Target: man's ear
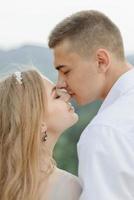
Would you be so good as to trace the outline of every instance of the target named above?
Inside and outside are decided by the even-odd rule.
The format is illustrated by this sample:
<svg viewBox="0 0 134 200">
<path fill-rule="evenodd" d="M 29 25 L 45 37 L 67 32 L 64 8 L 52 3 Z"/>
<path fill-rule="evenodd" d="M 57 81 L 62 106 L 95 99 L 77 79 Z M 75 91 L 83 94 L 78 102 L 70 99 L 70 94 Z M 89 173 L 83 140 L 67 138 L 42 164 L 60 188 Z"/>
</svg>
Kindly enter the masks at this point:
<svg viewBox="0 0 134 200">
<path fill-rule="evenodd" d="M 96 60 L 98 64 L 98 72 L 101 73 L 106 73 L 109 68 L 110 64 L 110 56 L 109 52 L 105 49 L 100 48 L 100 50 L 99 48 L 96 52 Z"/>
</svg>

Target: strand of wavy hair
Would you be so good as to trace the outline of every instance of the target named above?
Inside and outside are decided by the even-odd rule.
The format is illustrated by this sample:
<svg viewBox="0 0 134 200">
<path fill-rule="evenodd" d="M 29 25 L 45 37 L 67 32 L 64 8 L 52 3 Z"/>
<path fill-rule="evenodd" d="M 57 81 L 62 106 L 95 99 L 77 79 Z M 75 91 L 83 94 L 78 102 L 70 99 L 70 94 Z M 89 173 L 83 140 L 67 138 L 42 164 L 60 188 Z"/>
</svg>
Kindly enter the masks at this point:
<svg viewBox="0 0 134 200">
<path fill-rule="evenodd" d="M 38 72 L 32 70 L 22 73 L 23 77 L 23 85 L 17 83 L 15 78 L 13 75 L 5 80 L 0 81 L 0 200 L 38 200 L 39 173 L 39 166 L 40 132 L 41 123 L 45 108 L 44 107 L 44 85 L 41 77 Z"/>
</svg>

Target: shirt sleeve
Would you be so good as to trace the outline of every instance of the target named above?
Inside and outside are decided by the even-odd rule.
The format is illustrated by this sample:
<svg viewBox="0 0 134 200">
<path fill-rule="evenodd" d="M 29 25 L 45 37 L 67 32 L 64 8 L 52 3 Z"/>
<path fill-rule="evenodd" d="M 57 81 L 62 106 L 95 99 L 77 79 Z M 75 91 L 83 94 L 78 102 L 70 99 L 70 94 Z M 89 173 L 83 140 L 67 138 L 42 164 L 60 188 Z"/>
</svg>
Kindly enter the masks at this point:
<svg viewBox="0 0 134 200">
<path fill-rule="evenodd" d="M 130 200 L 134 199 L 134 147 L 132 142 L 129 137 L 117 130 L 107 126 L 97 125 L 99 126 L 94 126 L 88 127 L 82 135 L 80 141 L 78 145 L 79 169 L 79 176 L 82 182 L 83 187 L 83 191 L 81 195 L 80 200 Z"/>
</svg>

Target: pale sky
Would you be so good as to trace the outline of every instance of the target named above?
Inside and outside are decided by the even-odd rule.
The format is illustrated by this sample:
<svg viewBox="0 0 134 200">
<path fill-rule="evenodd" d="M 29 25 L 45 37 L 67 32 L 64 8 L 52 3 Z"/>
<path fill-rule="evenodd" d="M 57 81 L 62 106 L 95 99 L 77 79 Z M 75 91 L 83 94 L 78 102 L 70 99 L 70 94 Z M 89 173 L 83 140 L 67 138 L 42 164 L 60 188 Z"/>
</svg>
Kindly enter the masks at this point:
<svg viewBox="0 0 134 200">
<path fill-rule="evenodd" d="M 98 10 L 103 12 L 111 18 L 115 24 L 119 27 L 123 37 L 124 42 L 125 52 L 134 52 L 134 5 L 133 0 L 0 0 L 0 48 L 7 49 L 13 48 L 19 46 L 23 44 L 32 43 L 36 44 L 47 45 L 47 39 L 50 32 L 54 26 L 64 18 L 73 13 L 82 10 L 93 9 Z"/>
</svg>

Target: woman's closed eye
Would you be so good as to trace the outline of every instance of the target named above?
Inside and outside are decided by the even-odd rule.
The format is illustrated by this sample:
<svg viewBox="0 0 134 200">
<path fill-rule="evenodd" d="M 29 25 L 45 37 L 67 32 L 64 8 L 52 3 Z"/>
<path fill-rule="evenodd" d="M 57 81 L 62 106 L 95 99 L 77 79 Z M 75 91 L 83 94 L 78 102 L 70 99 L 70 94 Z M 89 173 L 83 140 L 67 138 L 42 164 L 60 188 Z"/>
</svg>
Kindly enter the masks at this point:
<svg viewBox="0 0 134 200">
<path fill-rule="evenodd" d="M 56 94 L 55 95 L 55 99 L 57 99 L 61 97 L 60 95 Z"/>
<path fill-rule="evenodd" d="M 69 73 L 70 71 L 69 70 L 62 73 L 64 73 L 64 75 L 65 75 Z"/>
<path fill-rule="evenodd" d="M 59 99 L 61 96 L 62 95 L 58 93 L 56 89 L 55 88 L 54 97 L 55 99 Z"/>
<path fill-rule="evenodd" d="M 57 97 L 58 95 L 60 99 L 64 101 L 68 101 L 70 98 L 70 96 L 66 89 L 57 89 Z"/>
<path fill-rule="evenodd" d="M 61 97 L 61 95 L 57 93 L 57 90 L 55 85 L 52 89 L 52 95 L 54 99 L 57 99 Z"/>
<path fill-rule="evenodd" d="M 70 95 L 68 93 L 66 89 L 60 89 L 56 88 L 56 85 L 52 90 L 54 94 L 54 99 L 62 99 L 60 100 L 68 101 L 70 99 Z"/>
<path fill-rule="evenodd" d="M 56 87 L 55 92 L 55 96 L 54 94 L 56 100 L 57 99 L 58 99 L 62 97 L 63 93 L 62 89 L 57 89 Z"/>
</svg>

